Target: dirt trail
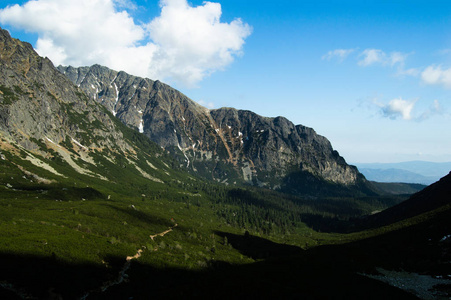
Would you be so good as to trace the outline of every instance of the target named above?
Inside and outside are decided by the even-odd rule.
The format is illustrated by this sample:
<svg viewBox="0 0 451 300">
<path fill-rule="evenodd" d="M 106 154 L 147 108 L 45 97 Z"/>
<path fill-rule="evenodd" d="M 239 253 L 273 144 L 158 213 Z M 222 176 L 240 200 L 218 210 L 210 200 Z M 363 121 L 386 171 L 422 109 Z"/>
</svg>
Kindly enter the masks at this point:
<svg viewBox="0 0 451 300">
<path fill-rule="evenodd" d="M 153 241 L 155 237 L 160 236 L 162 237 L 173 230 L 173 228 L 177 227 L 178 225 L 179 224 L 175 224 L 174 226 L 169 228 L 169 229 L 165 231 L 154 235 L 151 235 L 149 236 Z"/>
<path fill-rule="evenodd" d="M 138 259 L 141 255 L 143 251 L 142 249 L 139 249 L 137 253 L 133 256 L 127 256 L 126 261 L 129 261 L 133 259 Z"/>
<path fill-rule="evenodd" d="M 104 292 L 109 288 L 115 285 L 121 284 L 125 279 L 127 277 L 126 271 L 130 268 L 132 260 L 140 258 L 144 250 L 140 248 L 134 256 L 128 256 L 126 257 L 126 261 L 118 275 L 117 279 L 115 280 L 111 280 L 106 282 L 99 288 L 86 293 L 86 294 L 81 297 L 80 300 L 84 300 L 88 298 L 92 292 Z M 172 231 L 174 230 L 172 229 L 178 226 L 178 224 L 175 224 L 175 225 L 171 227 L 167 230 L 160 233 L 154 235 L 150 235 L 151 240 L 152 239 L 153 241 L 155 237 L 160 236 L 162 237 Z"/>
</svg>

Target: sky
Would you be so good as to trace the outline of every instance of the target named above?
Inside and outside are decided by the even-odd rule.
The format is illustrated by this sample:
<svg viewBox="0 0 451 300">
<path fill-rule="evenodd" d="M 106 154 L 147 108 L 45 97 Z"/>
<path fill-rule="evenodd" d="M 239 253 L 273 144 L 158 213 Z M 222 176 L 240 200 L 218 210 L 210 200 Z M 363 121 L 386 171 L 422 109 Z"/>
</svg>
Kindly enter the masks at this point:
<svg viewBox="0 0 451 300">
<path fill-rule="evenodd" d="M 310 127 L 330 140 L 333 146 L 349 163 L 398 162 L 417 160 L 440 162 L 451 161 L 451 1 L 424 1 L 357 1 L 221 0 L 212 2 L 179 0 L 52 0 L 17 1 L 0 1 L 0 26 L 10 32 L 12 36 L 31 43 L 40 55 L 49 57 L 55 65 L 89 66 L 96 63 L 135 75 L 165 82 L 199 103 L 209 108 L 231 107 L 253 111 L 267 117 L 284 116 L 294 123 Z"/>
</svg>

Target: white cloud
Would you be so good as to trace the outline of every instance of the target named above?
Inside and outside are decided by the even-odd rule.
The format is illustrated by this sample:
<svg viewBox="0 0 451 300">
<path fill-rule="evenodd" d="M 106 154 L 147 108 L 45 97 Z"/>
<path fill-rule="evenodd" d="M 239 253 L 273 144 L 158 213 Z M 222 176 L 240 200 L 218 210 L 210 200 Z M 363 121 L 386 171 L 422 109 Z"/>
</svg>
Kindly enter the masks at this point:
<svg viewBox="0 0 451 300">
<path fill-rule="evenodd" d="M 408 55 L 400 52 L 393 52 L 386 58 L 388 59 L 386 63 L 387 63 L 391 66 L 393 66 L 397 64 L 402 65 L 404 65 L 404 63 Z"/>
<path fill-rule="evenodd" d="M 374 65 L 377 65 L 385 67 L 391 67 L 397 70 L 395 74 L 396 76 L 401 77 L 408 76 L 417 77 L 421 72 L 418 68 L 413 68 L 405 69 L 405 62 L 409 55 L 413 53 L 404 53 L 397 51 L 387 53 L 380 49 L 369 48 L 362 51 L 356 56 L 358 60 L 357 64 L 362 67 L 366 67 Z M 342 62 L 352 53 L 356 51 L 356 49 L 336 49 L 330 51 L 326 54 L 322 56 L 322 60 L 329 60 L 336 59 L 340 62 Z"/>
<path fill-rule="evenodd" d="M 402 98 L 398 98 L 390 101 L 388 104 L 384 105 L 379 105 L 381 109 L 382 115 L 391 119 L 396 119 L 400 117 L 404 120 L 411 120 L 412 118 L 412 114 L 411 114 L 416 102 L 416 100 L 412 101 L 403 100 Z"/>
<path fill-rule="evenodd" d="M 147 27 L 150 38 L 160 46 L 156 54 L 157 62 L 153 67 L 156 72 L 166 74 L 181 81 L 190 76 L 189 83 L 196 83 L 213 71 L 222 69 L 233 61 L 234 56 L 241 54 L 244 40 L 251 32 L 250 26 L 237 19 L 229 23 L 220 23 L 221 7 L 220 3 L 204 2 L 203 6 L 192 7 L 184 0 L 163 0 L 160 4 L 162 8 L 161 16 L 153 20 Z"/>
<path fill-rule="evenodd" d="M 134 2 L 131 0 L 113 0 L 114 4 L 119 8 L 121 8 L 129 10 L 136 10 L 138 7 L 135 2 Z"/>
<path fill-rule="evenodd" d="M 191 7 L 186 0 L 160 0 L 161 15 L 147 24 L 136 24 L 135 20 L 123 9 L 136 10 L 135 2 L 128 0 L 36 0 L 20 5 L 9 6 L 0 11 L 0 23 L 7 24 L 38 34 L 36 49 L 40 55 L 47 56 L 56 64 L 79 66 L 83 65 L 102 64 L 116 70 L 123 70 L 135 75 L 163 80 L 167 79 L 177 81 L 189 86 L 194 85 L 213 72 L 223 69 L 233 61 L 235 56 L 241 54 L 245 39 L 251 34 L 251 27 L 238 19 L 228 23 L 220 22 L 221 12 L 221 5 L 217 3 L 205 2 L 201 6 Z"/>
<path fill-rule="evenodd" d="M 361 66 L 368 66 L 377 63 L 382 63 L 385 59 L 385 54 L 382 50 L 374 49 L 367 49 L 362 52 L 360 56 L 364 56 L 362 57 L 364 58 L 357 63 Z"/>
<path fill-rule="evenodd" d="M 438 100 L 434 100 L 430 107 L 414 115 L 413 112 L 416 104 L 418 100 L 412 100 L 408 101 L 401 98 L 397 98 L 392 100 L 387 104 L 380 103 L 376 98 L 372 100 L 373 105 L 376 105 L 383 117 L 389 118 L 393 120 L 400 118 L 404 120 L 411 121 L 415 121 L 419 122 L 424 121 L 436 115 L 446 115 L 445 109 L 443 108 Z"/>
<path fill-rule="evenodd" d="M 383 51 L 379 49 L 365 49 L 359 56 L 363 58 L 358 62 L 359 65 L 364 67 L 376 64 L 384 65 L 385 66 L 387 65 L 392 67 L 396 65 L 403 67 L 408 54 L 403 53 L 399 52 L 393 52 L 388 54 Z"/>
<path fill-rule="evenodd" d="M 66 60 L 67 59 L 67 55 L 64 48 L 54 45 L 53 40 L 51 39 L 41 38 L 37 40 L 36 48 L 40 50 L 38 51 L 41 53 L 51 53 L 51 55 L 46 55 L 52 57 L 53 62 L 61 62 Z"/>
<path fill-rule="evenodd" d="M 442 69 L 442 67 L 440 66 L 428 66 L 421 74 L 421 78 L 424 83 L 431 85 L 441 85 L 445 87 L 446 88 L 451 88 L 451 68 L 446 69 Z"/>
<path fill-rule="evenodd" d="M 355 49 L 336 49 L 330 51 L 326 54 L 322 56 L 322 59 L 325 60 L 331 60 L 335 58 L 339 60 L 341 62 L 345 60 L 349 55 L 355 51 Z"/>
</svg>

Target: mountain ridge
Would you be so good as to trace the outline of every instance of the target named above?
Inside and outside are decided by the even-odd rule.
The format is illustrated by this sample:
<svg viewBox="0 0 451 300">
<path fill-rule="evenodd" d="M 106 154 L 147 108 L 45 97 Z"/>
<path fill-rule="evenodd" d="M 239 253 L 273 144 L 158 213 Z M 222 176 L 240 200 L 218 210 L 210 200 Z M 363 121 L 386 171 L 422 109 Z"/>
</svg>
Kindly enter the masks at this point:
<svg viewBox="0 0 451 300">
<path fill-rule="evenodd" d="M 126 167 L 131 166 L 130 170 L 149 180 L 160 184 L 168 180 L 170 168 L 165 171 L 154 166 L 163 164 L 156 159 L 165 155 L 161 148 L 146 141 L 146 154 L 142 154 L 136 142 L 137 137 L 132 136 L 126 127 L 109 113 L 104 107 L 88 97 L 66 77 L 57 70 L 49 59 L 40 57 L 34 50 L 31 45 L 12 38 L 6 30 L 0 30 L 1 67 L 0 80 L 0 150 L 14 153 L 35 167 L 47 170 L 50 177 L 56 176 L 62 180 L 76 174 L 86 175 L 93 178 L 107 181 L 113 179 L 108 174 L 111 170 L 105 167 L 106 164 Z M 59 163 L 52 166 L 46 161 L 50 159 Z"/>
<path fill-rule="evenodd" d="M 76 68 L 59 66 L 58 70 L 65 75 L 93 99 L 102 104 L 126 125 L 139 131 L 170 152 L 179 159 L 181 165 L 203 177 L 227 184 L 235 184 L 246 183 L 274 189 L 287 190 L 305 195 L 313 192 L 306 187 L 292 189 L 298 185 L 299 176 L 291 176 L 291 180 L 285 180 L 292 174 L 302 173 L 309 177 L 311 181 L 330 183 L 348 190 L 355 188 L 359 192 L 366 181 L 356 168 L 347 164 L 326 138 L 317 134 L 313 129 L 302 125 L 295 125 L 284 117 L 269 118 L 258 115 L 248 110 L 239 110 L 232 108 L 207 109 L 171 87 L 158 81 L 132 76 L 122 71 L 118 72 L 99 65 Z M 317 189 L 313 194 L 320 195 L 321 191 Z"/>
<path fill-rule="evenodd" d="M 451 193 L 451 171 L 449 174 L 443 177 L 438 181 L 426 187 L 422 190 L 414 194 L 408 199 L 379 213 L 369 216 L 362 220 L 363 224 L 362 228 L 380 227 L 421 215 L 443 207 L 449 206 L 450 202 L 449 196 Z"/>
<path fill-rule="evenodd" d="M 182 111 L 180 103 L 171 101 L 165 89 L 183 103 L 180 95 L 161 83 L 153 82 L 155 101 L 145 109 L 155 109 L 159 114 L 146 116 L 143 120 L 174 133 L 172 144 L 164 149 L 139 132 L 140 127 L 126 125 L 112 114 L 127 116 L 127 111 L 117 103 L 109 109 L 97 102 L 57 71 L 48 59 L 40 58 L 29 45 L 13 39 L 5 31 L 0 31 L 0 188 L 2 196 L 0 200 L 0 298 L 17 298 L 148 298 L 158 296 L 210 296 L 220 289 L 229 297 L 241 298 L 258 295 L 275 297 L 338 298 L 400 298 L 409 294 L 362 276 L 375 273 L 380 267 L 430 273 L 435 277 L 449 274 L 449 179 L 439 184 L 437 201 L 432 201 L 437 195 L 428 188 L 419 199 L 421 205 L 407 205 L 406 210 L 438 208 L 430 213 L 426 221 L 403 213 L 402 223 L 349 235 L 330 234 L 309 229 L 309 218 L 333 225 L 366 215 L 377 209 L 383 209 L 404 197 L 354 197 L 310 199 L 254 187 L 233 188 L 211 183 L 188 174 L 186 168 L 201 167 L 200 160 L 216 167 L 215 174 L 236 171 L 233 162 L 227 162 L 228 154 L 249 154 L 252 162 L 267 162 L 272 167 L 294 156 L 292 169 L 281 170 L 289 174 L 281 180 L 289 190 L 302 183 L 303 191 L 326 190 L 336 195 L 344 195 L 346 186 L 319 179 L 319 174 L 346 162 L 331 147 L 326 138 L 315 136 L 313 129 L 295 125 L 284 118 L 265 118 L 246 111 L 224 109 L 196 115 L 207 119 L 181 119 L 194 110 L 184 110 L 188 114 L 167 113 Z M 180 134 L 184 128 L 170 126 L 203 123 L 210 129 L 191 132 L 206 135 L 205 143 L 223 141 L 223 148 L 211 148 L 212 159 L 207 157 L 207 152 L 182 151 L 181 141 L 193 136 Z M 122 91 L 133 108 L 135 90 Z M 279 146 L 286 147 L 279 157 L 268 157 L 266 149 L 278 153 Z M 310 159 L 297 166 L 296 154 Z M 119 78 L 128 79 L 133 88 L 134 79 L 123 74 Z M 135 107 L 128 115 L 131 119 L 141 107 Z M 444 194 L 441 190 L 442 183 L 448 186 Z M 102 90 L 97 86 L 97 101 Z M 366 182 L 360 177 L 363 191 Z"/>
</svg>

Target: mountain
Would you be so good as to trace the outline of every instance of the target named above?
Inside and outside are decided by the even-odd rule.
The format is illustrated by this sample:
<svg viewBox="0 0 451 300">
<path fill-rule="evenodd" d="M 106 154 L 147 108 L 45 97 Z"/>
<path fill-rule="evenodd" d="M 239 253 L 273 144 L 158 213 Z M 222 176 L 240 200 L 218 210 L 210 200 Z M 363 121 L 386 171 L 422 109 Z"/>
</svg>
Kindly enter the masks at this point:
<svg viewBox="0 0 451 300">
<path fill-rule="evenodd" d="M 366 217 L 363 221 L 366 228 L 383 226 L 387 225 L 421 215 L 435 210 L 450 205 L 451 201 L 450 194 L 451 196 L 451 172 L 433 184 L 414 194 L 407 200 L 397 205 L 391 207 L 377 214 Z"/>
<path fill-rule="evenodd" d="M 426 187 L 426 185 L 420 184 L 410 183 L 388 182 L 381 182 L 371 181 L 372 186 L 375 191 L 379 192 L 380 195 L 410 195 L 416 193 L 420 191 Z"/>
<path fill-rule="evenodd" d="M 300 125 L 295 125 L 283 117 L 269 118 L 260 116 L 250 111 L 225 108 L 210 110 L 201 106 L 173 88 L 158 81 L 136 77 L 123 72 L 119 72 L 97 65 L 77 68 L 59 66 L 58 69 L 85 92 L 91 98 L 102 104 L 126 125 L 137 130 L 145 135 L 178 158 L 181 164 L 192 172 L 206 178 L 227 184 L 237 184 L 248 183 L 264 187 L 300 194 L 322 195 L 340 193 L 348 194 L 370 192 L 365 185 L 366 181 L 356 168 L 347 164 L 326 138 L 317 134 L 313 129 Z"/>
<path fill-rule="evenodd" d="M 187 173 L 186 160 L 182 165 L 172 156 L 190 160 L 188 171 L 196 174 L 189 151 L 181 152 L 177 146 L 161 147 L 139 132 L 126 126 L 108 109 L 91 98 L 53 67 L 49 60 L 39 57 L 30 45 L 11 38 L 7 32 L 0 30 L 0 263 L 0 299 L 147 299 L 153 297 L 186 298 L 208 298 L 221 292 L 219 298 L 257 298 L 356 299 L 416 299 L 416 295 L 449 297 L 449 280 L 444 279 L 449 273 L 449 245 L 450 219 L 448 178 L 425 190 L 420 197 L 397 212 L 401 219 L 384 227 L 350 234 L 318 232 L 308 226 L 309 217 L 334 224 L 354 219 L 399 202 L 403 197 L 355 197 L 311 199 L 298 197 L 258 187 L 235 187 L 209 182 Z M 320 175 L 297 169 L 280 181 L 287 189 L 292 182 L 319 189 L 327 189 L 338 194 L 346 192 L 345 185 L 318 179 Z M 237 120 L 250 118 L 250 122 L 267 121 L 275 142 L 291 124 L 282 118 L 268 119 L 250 113 L 226 109 L 209 112 L 211 118 L 234 119 L 228 113 L 237 112 Z M 405 272 L 419 272 L 435 286 L 416 293 L 420 284 L 407 284 Z M 306 131 L 304 138 L 311 136 L 310 155 L 316 150 L 320 155 L 328 141 Z M 404 270 L 400 276 L 390 272 L 396 288 L 378 279 L 380 267 L 386 270 Z M 251 152 L 259 150 L 258 143 L 266 145 L 272 141 L 254 141 Z M 167 113 L 161 110 L 160 120 L 163 128 Z M 326 154 L 316 161 L 328 163 Z M 216 164 L 222 168 L 218 152 Z M 296 133 L 303 128 L 292 125 Z M 175 110 L 179 106 L 168 100 Z"/>
<path fill-rule="evenodd" d="M 152 181 L 157 184 L 172 180 L 170 173 L 174 173 L 174 167 L 166 166 L 171 160 L 162 161 L 166 155 L 160 147 L 126 127 L 101 105 L 88 97 L 66 77 L 57 70 L 49 59 L 40 57 L 33 49 L 31 45 L 11 38 L 8 32 L 0 29 L 0 47 L 1 51 L 0 64 L 0 147 L 3 159 L 12 162 L 12 167 L 19 167 L 32 174 L 43 171 L 48 178 L 54 178 L 59 181 L 70 180 L 75 181 L 76 176 L 86 176 L 99 181 L 122 180 L 119 175 L 130 173 L 129 178 L 139 178 Z M 40 170 L 33 173 L 32 169 Z"/>
<path fill-rule="evenodd" d="M 391 163 L 357 163 L 355 164 L 365 177 L 369 180 L 381 182 L 403 182 L 408 183 L 431 184 L 437 181 L 451 170 L 451 162 L 438 163 L 422 161 L 409 161 L 411 162 Z"/>
</svg>

